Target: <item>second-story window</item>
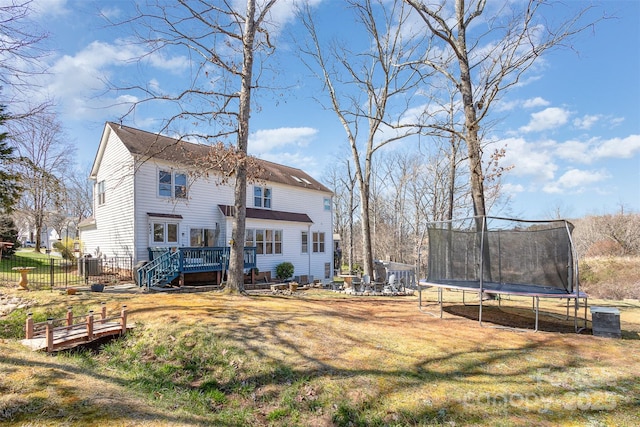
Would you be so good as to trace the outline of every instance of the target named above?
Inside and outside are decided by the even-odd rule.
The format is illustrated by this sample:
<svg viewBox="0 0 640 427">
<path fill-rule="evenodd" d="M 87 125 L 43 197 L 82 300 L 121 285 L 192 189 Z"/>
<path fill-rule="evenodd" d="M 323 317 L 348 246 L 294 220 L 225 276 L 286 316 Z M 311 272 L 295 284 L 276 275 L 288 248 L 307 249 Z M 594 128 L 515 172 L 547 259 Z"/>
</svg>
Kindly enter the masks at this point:
<svg viewBox="0 0 640 427">
<path fill-rule="evenodd" d="M 183 198 L 187 198 L 187 177 L 185 173 L 178 172 L 167 170 L 159 170 L 158 175 L 158 193 L 160 197 Z"/>
<path fill-rule="evenodd" d="M 324 208 L 325 211 L 331 211 L 331 199 L 327 197 L 326 196 L 323 200 Z"/>
<path fill-rule="evenodd" d="M 106 202 L 105 185 L 105 180 L 98 182 L 96 186 L 97 199 L 97 203 L 98 205 L 102 205 Z"/>
<path fill-rule="evenodd" d="M 254 189 L 254 206 L 257 207 L 266 208 L 270 209 L 272 205 L 271 206 L 272 193 L 271 189 L 267 187 L 263 187 L 255 186 Z"/>
</svg>

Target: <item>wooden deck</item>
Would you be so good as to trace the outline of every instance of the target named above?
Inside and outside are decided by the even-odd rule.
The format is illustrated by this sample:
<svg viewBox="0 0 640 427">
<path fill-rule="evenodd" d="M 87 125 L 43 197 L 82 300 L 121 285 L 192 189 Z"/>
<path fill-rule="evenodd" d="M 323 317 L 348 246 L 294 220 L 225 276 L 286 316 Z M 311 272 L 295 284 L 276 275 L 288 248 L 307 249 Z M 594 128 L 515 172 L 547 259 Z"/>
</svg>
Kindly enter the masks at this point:
<svg viewBox="0 0 640 427">
<path fill-rule="evenodd" d="M 85 316 L 74 317 L 70 306 L 68 310 L 67 315 L 64 319 L 49 319 L 45 322 L 34 323 L 30 312 L 26 322 L 26 337 L 21 343 L 34 351 L 45 350 L 49 352 L 67 349 L 92 342 L 103 337 L 121 335 L 126 333 L 132 327 L 127 325 L 127 319 L 126 306 L 123 306 L 120 315 L 110 317 L 106 317 L 106 307 L 103 302 L 100 315 L 96 317 L 92 310 Z M 63 326 L 55 326 L 63 322 Z"/>
</svg>

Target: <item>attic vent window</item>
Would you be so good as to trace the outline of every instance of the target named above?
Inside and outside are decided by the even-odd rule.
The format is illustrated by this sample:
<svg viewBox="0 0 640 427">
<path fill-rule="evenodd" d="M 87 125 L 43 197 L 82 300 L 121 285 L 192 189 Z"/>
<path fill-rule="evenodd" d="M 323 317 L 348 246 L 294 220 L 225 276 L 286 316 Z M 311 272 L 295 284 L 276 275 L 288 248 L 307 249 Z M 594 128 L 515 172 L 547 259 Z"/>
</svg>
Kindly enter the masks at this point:
<svg viewBox="0 0 640 427">
<path fill-rule="evenodd" d="M 296 181 L 300 183 L 302 183 L 302 180 L 296 176 L 292 175 L 290 176 Z"/>
</svg>

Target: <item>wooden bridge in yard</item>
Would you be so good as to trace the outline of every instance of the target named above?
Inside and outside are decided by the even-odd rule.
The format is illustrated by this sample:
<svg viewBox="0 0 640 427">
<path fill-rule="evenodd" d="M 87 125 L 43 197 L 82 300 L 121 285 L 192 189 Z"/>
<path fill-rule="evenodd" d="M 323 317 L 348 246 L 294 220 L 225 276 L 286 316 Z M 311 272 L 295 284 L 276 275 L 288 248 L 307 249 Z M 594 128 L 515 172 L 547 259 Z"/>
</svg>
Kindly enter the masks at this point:
<svg viewBox="0 0 640 427">
<path fill-rule="evenodd" d="M 66 317 L 59 319 L 50 318 L 44 322 L 33 322 L 32 313 L 29 313 L 26 322 L 26 337 L 21 343 L 34 351 L 43 350 L 50 352 L 72 348 L 80 345 L 89 343 L 103 337 L 123 335 L 132 327 L 127 325 L 127 318 L 126 305 L 123 305 L 119 315 L 107 317 L 106 312 L 106 304 L 102 302 L 100 312 L 97 317 L 92 310 L 85 316 L 73 316 L 72 307 L 68 308 Z"/>
</svg>

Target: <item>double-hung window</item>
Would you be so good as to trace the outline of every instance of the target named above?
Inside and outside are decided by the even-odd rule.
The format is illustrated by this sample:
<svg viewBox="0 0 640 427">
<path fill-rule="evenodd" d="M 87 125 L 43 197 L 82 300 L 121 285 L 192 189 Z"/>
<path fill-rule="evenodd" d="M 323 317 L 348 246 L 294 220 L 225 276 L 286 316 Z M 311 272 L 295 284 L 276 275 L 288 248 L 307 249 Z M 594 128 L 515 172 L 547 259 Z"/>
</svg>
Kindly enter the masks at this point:
<svg viewBox="0 0 640 427">
<path fill-rule="evenodd" d="M 272 199 L 272 192 L 271 188 L 266 187 L 254 186 L 254 207 L 257 207 L 270 209 L 272 205 L 271 203 Z"/>
<path fill-rule="evenodd" d="M 97 202 L 98 205 L 103 205 L 106 201 L 105 185 L 105 181 L 103 180 L 96 184 Z"/>
<path fill-rule="evenodd" d="M 313 252 L 316 253 L 324 253 L 325 251 L 325 233 L 323 232 L 313 232 L 312 235 L 313 243 L 312 241 Z"/>
<path fill-rule="evenodd" d="M 187 176 L 185 173 L 168 170 L 164 170 L 160 169 L 158 172 L 158 193 L 160 197 L 179 198 L 187 198 Z"/>
<path fill-rule="evenodd" d="M 306 254 L 309 252 L 309 236 L 307 231 L 302 231 L 301 234 L 301 253 Z"/>
<path fill-rule="evenodd" d="M 265 255 L 282 254 L 282 241 L 283 231 L 278 229 L 246 229 L 245 236 L 245 246 L 256 246 L 256 253 L 259 255 Z"/>
<path fill-rule="evenodd" d="M 152 239 L 154 244 L 177 244 L 178 240 L 178 223 L 152 222 L 152 227 L 153 238 Z"/>
</svg>

